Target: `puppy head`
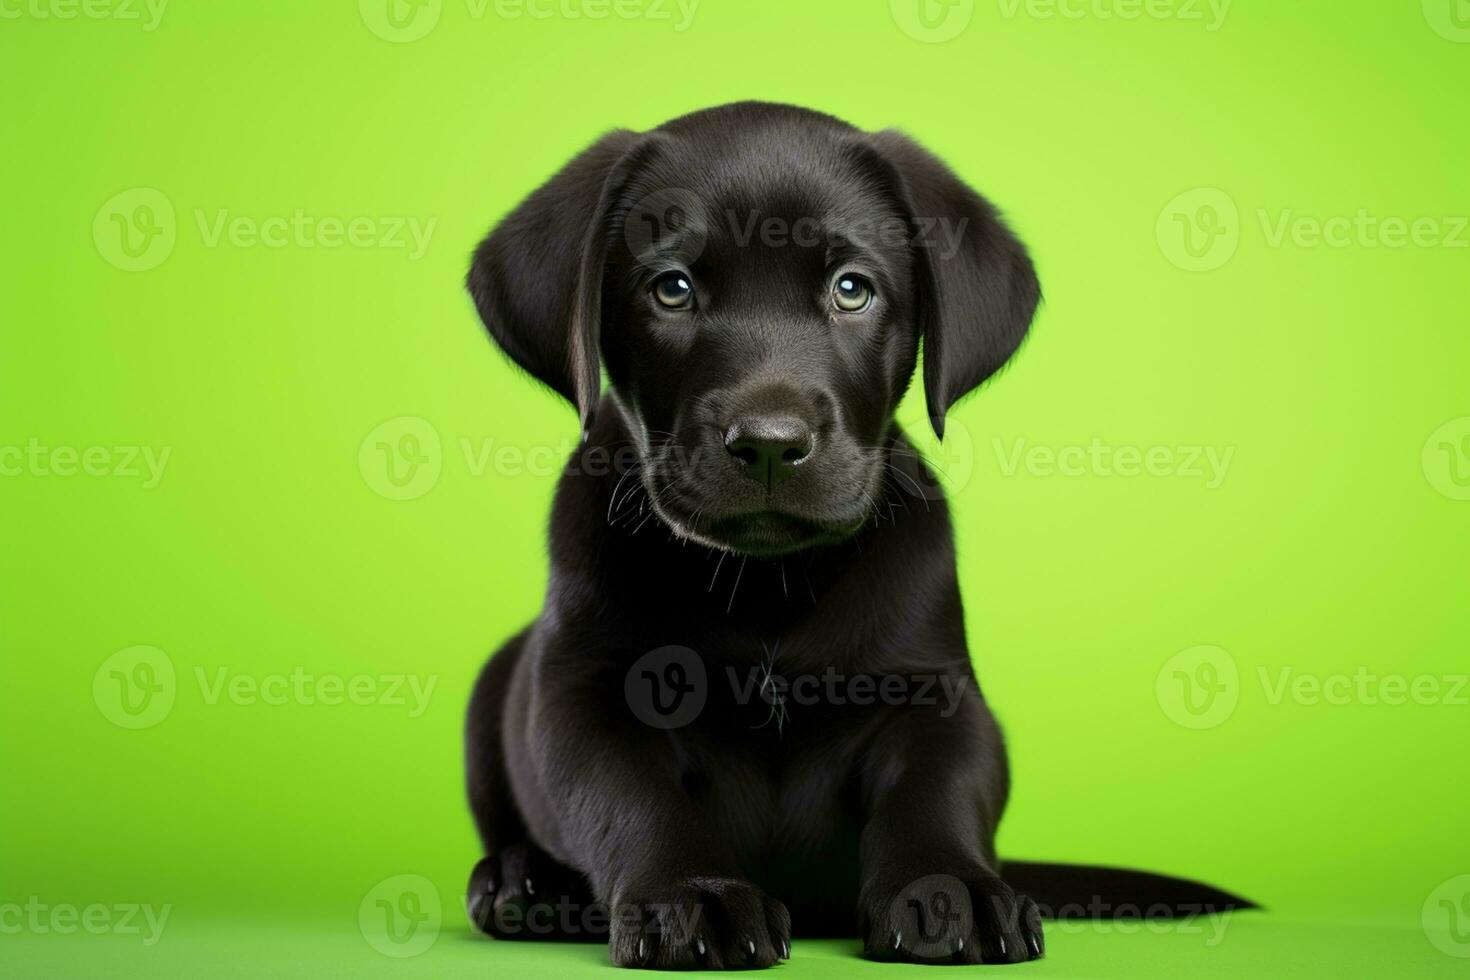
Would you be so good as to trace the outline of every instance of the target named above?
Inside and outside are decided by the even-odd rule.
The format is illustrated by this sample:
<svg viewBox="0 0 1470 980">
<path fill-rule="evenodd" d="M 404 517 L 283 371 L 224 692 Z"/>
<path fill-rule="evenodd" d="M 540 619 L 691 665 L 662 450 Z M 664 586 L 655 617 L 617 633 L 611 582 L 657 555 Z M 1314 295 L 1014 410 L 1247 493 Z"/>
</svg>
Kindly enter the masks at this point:
<svg viewBox="0 0 1470 980">
<path fill-rule="evenodd" d="M 676 534 L 739 553 L 770 556 L 836 540 L 861 527 L 882 493 L 888 433 L 923 344 L 925 396 L 932 424 L 941 437 L 948 407 L 1000 368 L 1021 342 L 1039 299 L 1037 279 L 1023 248 L 990 206 L 927 152 L 895 132 L 867 134 L 823 114 L 779 105 L 742 103 L 694 113 L 646 133 L 614 131 L 586 150 L 506 217 L 476 250 L 467 285 L 490 332 L 514 362 L 577 405 L 586 432 L 599 407 L 602 369 L 639 455 L 639 476 L 659 516 Z"/>
</svg>

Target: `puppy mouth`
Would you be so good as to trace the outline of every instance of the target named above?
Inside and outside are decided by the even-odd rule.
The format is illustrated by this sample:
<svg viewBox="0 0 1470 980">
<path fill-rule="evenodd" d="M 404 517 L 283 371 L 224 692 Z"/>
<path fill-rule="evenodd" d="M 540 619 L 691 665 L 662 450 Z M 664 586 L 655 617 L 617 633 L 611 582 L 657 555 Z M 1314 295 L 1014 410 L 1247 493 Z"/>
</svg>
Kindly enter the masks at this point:
<svg viewBox="0 0 1470 980">
<path fill-rule="evenodd" d="M 881 490 L 882 459 L 876 455 L 861 455 L 855 460 L 838 460 L 834 472 L 805 476 L 806 485 L 791 491 L 794 480 L 775 488 L 757 492 L 757 484 L 714 463 L 730 463 L 724 448 L 707 458 L 692 450 L 680 458 L 665 445 L 660 452 L 644 456 L 637 476 L 655 517 L 678 538 L 735 554 L 753 557 L 777 557 L 808 549 L 835 544 L 857 533 L 873 515 Z M 627 510 L 627 505 L 619 507 L 616 493 L 612 510 Z"/>
<path fill-rule="evenodd" d="M 774 557 L 817 546 L 834 543 L 848 536 L 861 526 L 862 517 L 843 523 L 820 522 L 778 511 L 761 511 L 710 520 L 703 530 L 705 536 L 722 542 L 728 550 L 759 557 Z"/>
<path fill-rule="evenodd" d="M 692 506 L 684 494 L 650 492 L 649 496 L 654 513 L 676 536 L 726 551 L 754 557 L 777 557 L 810 548 L 836 543 L 850 536 L 863 526 L 868 516 L 866 510 L 857 510 L 848 516 L 835 518 L 818 518 L 776 509 L 763 509 L 730 513 L 714 513 L 701 506 Z"/>
</svg>

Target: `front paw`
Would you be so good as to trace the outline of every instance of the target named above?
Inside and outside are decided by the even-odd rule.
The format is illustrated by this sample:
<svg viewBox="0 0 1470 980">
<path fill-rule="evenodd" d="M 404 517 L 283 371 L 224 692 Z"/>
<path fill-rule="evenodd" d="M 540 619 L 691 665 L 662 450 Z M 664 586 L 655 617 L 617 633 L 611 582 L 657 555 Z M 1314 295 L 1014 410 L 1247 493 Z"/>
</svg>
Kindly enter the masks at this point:
<svg viewBox="0 0 1470 980">
<path fill-rule="evenodd" d="M 865 890 L 862 912 L 864 955 L 875 960 L 938 964 L 1016 963 L 1041 958 L 1045 950 L 1039 912 L 1033 900 L 1014 891 L 991 872 L 979 869 L 959 877 L 943 874 L 926 875 L 897 885 L 874 884 Z"/>
<path fill-rule="evenodd" d="M 790 956 L 790 916 L 785 906 L 748 882 L 733 878 L 695 877 L 647 888 L 631 888 L 616 899 L 610 912 L 610 956 L 616 966 L 661 969 L 737 969 L 764 968 Z"/>
<path fill-rule="evenodd" d="M 575 939 L 599 938 L 606 933 L 605 923 L 599 931 L 594 917 L 583 914 L 592 909 L 592 896 L 582 875 L 556 862 L 550 855 L 528 842 L 519 842 L 505 847 L 478 862 L 471 874 L 466 900 L 466 910 L 471 923 L 479 930 L 498 939 Z"/>
</svg>

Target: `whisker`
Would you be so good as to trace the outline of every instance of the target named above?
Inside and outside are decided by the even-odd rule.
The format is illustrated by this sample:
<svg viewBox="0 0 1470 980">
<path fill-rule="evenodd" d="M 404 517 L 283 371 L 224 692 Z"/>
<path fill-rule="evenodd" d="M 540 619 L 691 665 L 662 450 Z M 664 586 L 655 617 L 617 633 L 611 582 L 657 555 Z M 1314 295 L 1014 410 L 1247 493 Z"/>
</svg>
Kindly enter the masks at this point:
<svg viewBox="0 0 1470 980">
<path fill-rule="evenodd" d="M 619 479 L 610 497 L 607 515 L 607 521 L 611 524 L 615 511 L 615 506 L 620 488 L 630 475 L 636 471 L 639 464 L 635 462 L 634 466 L 630 467 Z"/>
<path fill-rule="evenodd" d="M 924 503 L 926 511 L 930 510 L 928 500 L 919 486 L 916 481 L 900 470 L 890 464 L 885 464 L 888 470 L 907 481 L 913 489 L 914 495 L 919 497 Z"/>
<path fill-rule="evenodd" d="M 717 580 L 727 552 L 721 551 L 714 573 L 707 591 L 711 593 Z"/>
<path fill-rule="evenodd" d="M 733 605 L 747 559 L 746 557 L 742 557 L 741 565 L 737 573 L 737 577 L 727 605 L 727 614 L 733 609 Z"/>
</svg>

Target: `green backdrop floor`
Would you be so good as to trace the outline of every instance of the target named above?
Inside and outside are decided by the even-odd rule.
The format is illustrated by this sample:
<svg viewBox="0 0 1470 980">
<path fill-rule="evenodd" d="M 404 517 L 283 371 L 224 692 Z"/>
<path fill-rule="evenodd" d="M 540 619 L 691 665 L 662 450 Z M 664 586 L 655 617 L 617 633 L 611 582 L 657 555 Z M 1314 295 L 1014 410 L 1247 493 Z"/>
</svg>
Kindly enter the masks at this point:
<svg viewBox="0 0 1470 980">
<path fill-rule="evenodd" d="M 512 978 L 617 977 L 601 945 L 494 942 L 459 928 L 446 928 L 426 951 L 409 958 L 391 958 L 373 949 L 351 923 L 274 926 L 250 922 L 169 922 L 162 938 L 149 948 L 137 937 L 41 934 L 0 935 L 0 975 L 17 978 L 305 977 L 318 978 Z M 945 968 L 945 972 L 1005 971 L 1006 976 L 1089 978 L 1124 977 L 1252 978 L 1263 977 L 1466 977 L 1470 962 L 1437 948 L 1422 931 L 1408 927 L 1297 922 L 1259 912 L 1191 926 L 1135 926 L 1126 935 L 1115 925 L 1050 924 L 1048 958 L 1025 966 Z M 825 978 L 915 976 L 929 968 L 870 963 L 857 958 L 855 942 L 810 940 L 797 943 L 790 961 L 776 968 L 776 976 Z M 1470 955 L 1470 945 L 1455 947 L 1445 935 L 1439 941 L 1454 952 Z"/>
</svg>

